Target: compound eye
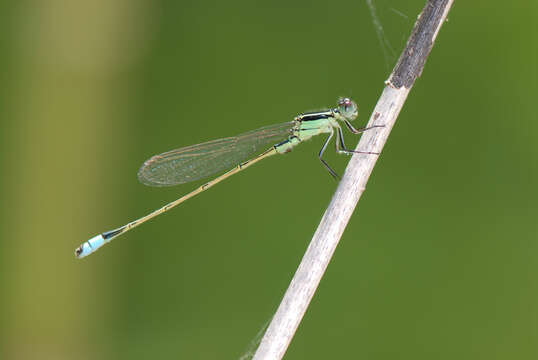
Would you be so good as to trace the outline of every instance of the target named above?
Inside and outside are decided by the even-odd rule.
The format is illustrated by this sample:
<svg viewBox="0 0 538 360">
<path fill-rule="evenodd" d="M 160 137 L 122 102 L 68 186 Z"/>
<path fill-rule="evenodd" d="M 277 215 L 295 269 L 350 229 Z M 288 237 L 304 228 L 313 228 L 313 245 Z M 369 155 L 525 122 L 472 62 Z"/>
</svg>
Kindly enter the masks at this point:
<svg viewBox="0 0 538 360">
<path fill-rule="evenodd" d="M 358 113 L 358 107 L 354 101 L 353 101 L 349 98 L 340 98 L 338 102 L 338 110 L 341 115 L 347 120 L 353 120 L 357 117 Z"/>
</svg>

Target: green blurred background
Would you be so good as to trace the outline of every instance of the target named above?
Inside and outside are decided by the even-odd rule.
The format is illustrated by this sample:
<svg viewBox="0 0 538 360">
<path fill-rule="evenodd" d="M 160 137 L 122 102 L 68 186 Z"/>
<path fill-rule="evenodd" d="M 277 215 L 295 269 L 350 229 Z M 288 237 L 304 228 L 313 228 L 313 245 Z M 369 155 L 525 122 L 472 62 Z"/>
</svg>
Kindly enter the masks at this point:
<svg viewBox="0 0 538 360">
<path fill-rule="evenodd" d="M 316 157 L 323 140 L 316 139 L 281 157 L 269 159 L 115 241 L 82 262 L 73 257 L 73 249 L 92 236 L 135 219 L 193 189 L 198 183 L 163 189 L 145 187 L 137 182 L 136 170 L 152 154 L 292 119 L 297 113 L 333 106 L 338 95 L 351 95 L 360 105 L 358 125 L 366 122 L 425 0 L 374 0 L 388 45 L 378 39 L 366 1 L 203 1 L 96 0 L 92 1 L 9 1 L 0 5 L 1 132 L 0 359 L 236 359 L 248 352 L 249 344 L 274 312 L 336 187 Z M 535 359 L 538 355 L 538 187 L 538 129 L 536 113 L 538 40 L 537 1 L 496 1 L 456 1 L 421 76 L 411 93 L 315 297 L 286 355 L 286 359 Z M 341 174 L 348 159 L 328 151 L 327 159 Z M 354 146 L 356 139 L 347 134 L 347 143 Z"/>
</svg>

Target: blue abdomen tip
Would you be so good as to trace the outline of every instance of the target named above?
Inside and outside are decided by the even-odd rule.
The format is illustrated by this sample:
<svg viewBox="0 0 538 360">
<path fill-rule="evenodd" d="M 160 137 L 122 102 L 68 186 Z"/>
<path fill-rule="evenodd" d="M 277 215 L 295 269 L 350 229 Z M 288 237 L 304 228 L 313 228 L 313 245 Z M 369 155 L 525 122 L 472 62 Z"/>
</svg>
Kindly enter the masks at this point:
<svg viewBox="0 0 538 360">
<path fill-rule="evenodd" d="M 75 256 L 80 259 L 89 255 L 94 252 L 103 245 L 105 244 L 105 240 L 101 234 L 92 238 L 84 243 L 79 247 L 75 250 Z"/>
</svg>

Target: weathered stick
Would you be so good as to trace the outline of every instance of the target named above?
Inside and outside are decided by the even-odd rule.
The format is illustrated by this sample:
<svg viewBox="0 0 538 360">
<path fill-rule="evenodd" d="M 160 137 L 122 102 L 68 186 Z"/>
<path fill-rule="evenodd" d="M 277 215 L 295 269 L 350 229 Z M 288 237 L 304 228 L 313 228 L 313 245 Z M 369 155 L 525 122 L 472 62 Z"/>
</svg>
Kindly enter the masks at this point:
<svg viewBox="0 0 538 360">
<path fill-rule="evenodd" d="M 281 359 L 285 352 L 307 308 L 358 201 L 364 190 L 378 157 L 370 155 L 354 154 L 349 163 L 342 179 L 286 292 L 256 352 L 254 360 Z M 428 0 L 417 20 L 405 48 L 388 80 L 367 125 L 385 125 L 385 127 L 372 129 L 363 134 L 356 149 L 362 151 L 381 152 L 407 96 L 417 77 L 421 75 L 425 63 L 441 26 L 445 20 L 454 0 Z"/>
</svg>

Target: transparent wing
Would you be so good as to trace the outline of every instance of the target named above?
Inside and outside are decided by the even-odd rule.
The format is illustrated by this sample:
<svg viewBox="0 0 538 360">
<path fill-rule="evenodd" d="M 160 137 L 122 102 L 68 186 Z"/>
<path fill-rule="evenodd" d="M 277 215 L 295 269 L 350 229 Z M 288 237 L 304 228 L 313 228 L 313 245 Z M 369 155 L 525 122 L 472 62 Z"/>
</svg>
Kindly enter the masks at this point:
<svg viewBox="0 0 538 360">
<path fill-rule="evenodd" d="M 252 156 L 255 152 L 261 152 L 269 144 L 273 145 L 287 138 L 295 123 L 294 121 L 265 127 L 232 137 L 225 138 L 185 147 L 156 155 L 145 161 L 138 172 L 138 179 L 144 184 L 150 186 L 171 186 L 201 179 L 225 169 L 229 169 Z"/>
</svg>

